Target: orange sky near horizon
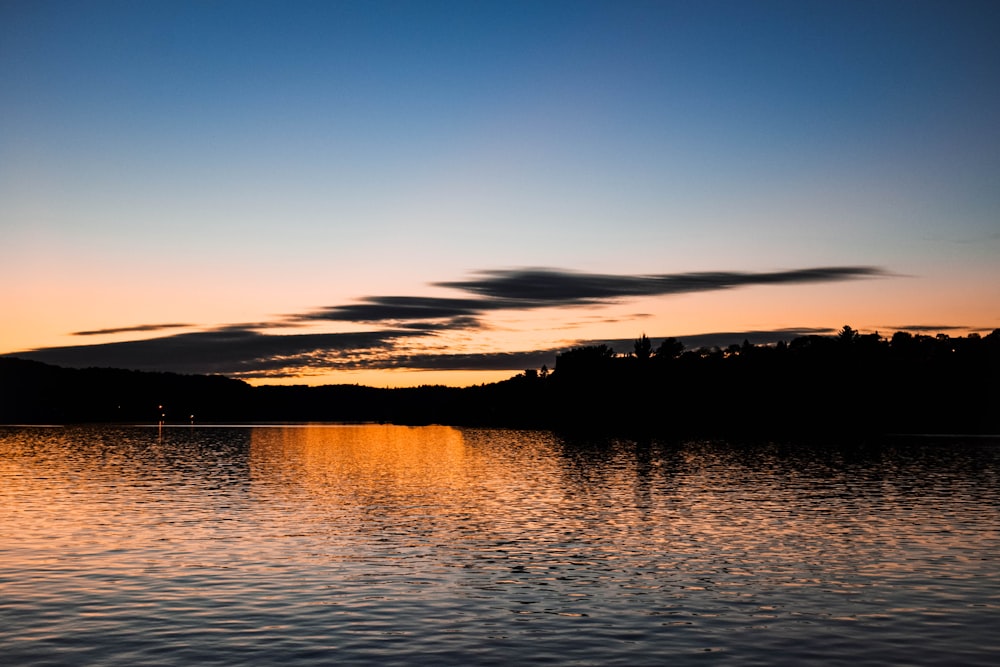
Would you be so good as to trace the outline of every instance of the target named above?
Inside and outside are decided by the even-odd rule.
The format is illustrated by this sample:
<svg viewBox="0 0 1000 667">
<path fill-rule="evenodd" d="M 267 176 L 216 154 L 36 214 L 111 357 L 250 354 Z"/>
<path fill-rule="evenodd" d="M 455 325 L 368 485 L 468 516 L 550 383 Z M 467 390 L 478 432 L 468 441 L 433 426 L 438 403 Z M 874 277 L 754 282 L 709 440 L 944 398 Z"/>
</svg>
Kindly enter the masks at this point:
<svg viewBox="0 0 1000 667">
<path fill-rule="evenodd" d="M 500 353 L 520 354 L 611 340 L 731 334 L 840 329 L 961 334 L 1000 328 L 1000 41 L 1000 16 L 986 4 L 827 5 L 576 2 L 414 6 L 389 3 L 196 3 L 67 6 L 43 0 L 0 6 L 0 284 L 0 352 L 60 364 L 230 374 L 256 383 L 479 384 L 518 373 Z"/>
</svg>

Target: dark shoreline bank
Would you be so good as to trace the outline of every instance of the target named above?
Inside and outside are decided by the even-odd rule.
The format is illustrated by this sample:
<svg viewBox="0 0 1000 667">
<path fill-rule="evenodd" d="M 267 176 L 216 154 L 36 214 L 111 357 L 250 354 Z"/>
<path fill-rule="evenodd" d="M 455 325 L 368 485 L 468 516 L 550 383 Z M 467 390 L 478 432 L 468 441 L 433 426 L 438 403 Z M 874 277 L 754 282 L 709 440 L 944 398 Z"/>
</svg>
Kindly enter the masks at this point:
<svg viewBox="0 0 1000 667">
<path fill-rule="evenodd" d="M 655 352 L 647 338 L 637 339 L 634 352 L 621 356 L 605 346 L 580 348 L 561 354 L 553 371 L 531 369 L 502 382 L 461 388 L 438 386 L 384 389 L 354 385 L 298 386 L 257 386 L 225 377 L 92 368 L 69 369 L 11 357 L 0 357 L 0 423 L 49 424 L 72 423 L 370 422 L 409 425 L 435 424 L 548 429 L 586 434 L 667 435 L 674 437 L 777 436 L 801 434 L 946 434 L 990 435 L 1000 433 L 1000 330 L 983 337 L 894 335 L 891 340 L 859 335 L 847 327 L 836 337 L 807 336 L 779 346 L 734 345 L 724 349 L 685 351 L 669 338 Z"/>
</svg>

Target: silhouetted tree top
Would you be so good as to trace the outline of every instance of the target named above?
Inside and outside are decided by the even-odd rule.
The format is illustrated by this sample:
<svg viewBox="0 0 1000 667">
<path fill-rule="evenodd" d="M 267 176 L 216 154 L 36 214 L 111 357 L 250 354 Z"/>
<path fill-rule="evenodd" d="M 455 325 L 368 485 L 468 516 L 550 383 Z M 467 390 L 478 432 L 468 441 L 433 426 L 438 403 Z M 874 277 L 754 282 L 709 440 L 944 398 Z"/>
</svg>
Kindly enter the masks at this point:
<svg viewBox="0 0 1000 667">
<path fill-rule="evenodd" d="M 605 366 L 616 356 L 614 350 L 606 344 L 587 346 L 574 348 L 557 355 L 556 364 L 554 371 L 556 374 L 581 369 Z"/>
<path fill-rule="evenodd" d="M 658 359 L 671 359 L 679 357 L 684 351 L 685 347 L 683 343 L 675 338 L 670 337 L 663 340 L 656 350 L 655 354 Z"/>
<path fill-rule="evenodd" d="M 837 335 L 837 340 L 843 344 L 850 344 L 854 342 L 858 339 L 859 334 L 848 325 L 844 325 Z"/>
<path fill-rule="evenodd" d="M 634 341 L 633 348 L 634 346 L 633 354 L 635 358 L 644 361 L 648 360 L 652 354 L 652 343 L 644 332 L 640 337 Z"/>
</svg>

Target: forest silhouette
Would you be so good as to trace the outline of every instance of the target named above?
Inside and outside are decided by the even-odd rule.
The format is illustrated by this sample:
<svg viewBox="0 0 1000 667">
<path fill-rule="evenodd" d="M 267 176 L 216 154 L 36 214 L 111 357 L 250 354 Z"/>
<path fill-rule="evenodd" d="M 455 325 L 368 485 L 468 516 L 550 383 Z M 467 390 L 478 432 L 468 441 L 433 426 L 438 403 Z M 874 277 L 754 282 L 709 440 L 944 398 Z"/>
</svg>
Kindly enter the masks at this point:
<svg viewBox="0 0 1000 667">
<path fill-rule="evenodd" d="M 462 388 L 438 386 L 386 389 L 355 385 L 297 386 L 256 386 L 221 376 L 142 372 L 101 368 L 71 369 L 10 357 L 0 358 L 0 423 L 178 423 L 319 421 L 509 427 L 694 436 L 869 433 L 1000 433 L 1000 331 L 956 337 L 898 332 L 889 337 L 859 333 L 847 325 L 835 336 L 809 335 L 773 345 L 734 344 L 727 347 L 686 350 L 681 342 L 671 337 L 656 343 L 642 334 L 628 351 L 618 352 L 604 344 L 569 349 L 558 356 L 554 368 L 529 369 L 505 381 Z"/>
</svg>

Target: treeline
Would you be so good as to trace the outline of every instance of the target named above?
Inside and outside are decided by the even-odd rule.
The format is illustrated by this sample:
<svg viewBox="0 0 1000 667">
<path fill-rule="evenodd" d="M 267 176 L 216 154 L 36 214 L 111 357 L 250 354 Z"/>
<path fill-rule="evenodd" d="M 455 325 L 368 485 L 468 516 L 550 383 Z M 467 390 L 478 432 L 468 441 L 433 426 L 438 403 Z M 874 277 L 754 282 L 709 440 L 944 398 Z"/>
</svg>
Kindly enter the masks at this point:
<svg viewBox="0 0 1000 667">
<path fill-rule="evenodd" d="M 433 386 L 384 390 L 354 385 L 253 387 L 241 381 L 217 376 L 192 376 L 107 369 L 68 369 L 12 358 L 0 358 L 0 423 L 168 422 L 348 421 L 525 427 L 696 435 L 809 433 L 815 435 L 849 432 L 890 433 L 1000 433 L 1000 329 L 986 336 L 927 336 L 898 332 L 889 339 L 844 327 L 836 337 L 806 336 L 786 343 L 689 350 L 672 337 L 657 344 L 643 335 L 624 353 L 603 345 L 576 348 L 558 355 L 554 369 L 530 369 L 503 382 L 464 388 Z"/>
<path fill-rule="evenodd" d="M 846 325 L 837 336 L 808 336 L 775 345 L 734 344 L 728 347 L 685 351 L 677 340 L 667 339 L 656 348 L 643 335 L 629 354 L 617 354 L 603 346 L 573 350 L 560 356 L 556 371 L 543 384 L 553 384 L 554 391 L 541 392 L 563 421 L 577 410 L 590 415 L 590 423 L 602 428 L 625 422 L 646 430 L 698 434 L 806 432 L 816 434 L 850 431 L 928 433 L 1000 433 L 1000 329 L 984 337 L 974 334 L 965 337 L 929 336 L 898 332 L 888 339 L 875 334 L 860 334 Z"/>
</svg>

